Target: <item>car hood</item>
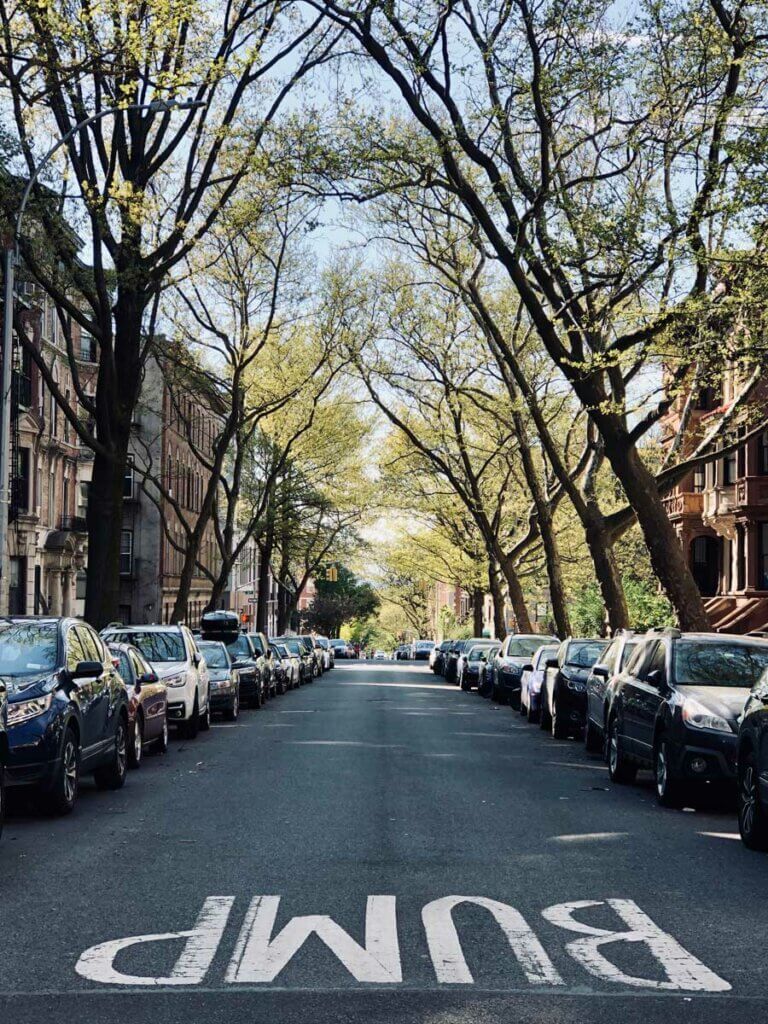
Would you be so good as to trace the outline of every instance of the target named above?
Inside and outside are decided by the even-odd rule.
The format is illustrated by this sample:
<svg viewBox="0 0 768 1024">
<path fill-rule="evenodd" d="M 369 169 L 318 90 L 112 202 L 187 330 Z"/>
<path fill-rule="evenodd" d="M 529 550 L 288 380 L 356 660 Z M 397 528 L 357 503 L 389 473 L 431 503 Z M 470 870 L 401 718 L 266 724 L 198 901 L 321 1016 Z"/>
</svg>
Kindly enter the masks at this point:
<svg viewBox="0 0 768 1024">
<path fill-rule="evenodd" d="M 187 662 L 150 662 L 152 669 L 158 676 L 160 680 L 179 674 L 187 670 Z"/>
<path fill-rule="evenodd" d="M 1 676 L 0 680 L 5 685 L 9 701 L 13 701 L 14 697 L 21 699 L 27 699 L 50 691 L 51 674 L 30 673 L 22 676 Z"/>
<path fill-rule="evenodd" d="M 591 668 L 586 668 L 564 665 L 561 670 L 563 675 L 569 679 L 585 683 L 591 673 Z"/>
<path fill-rule="evenodd" d="M 209 669 L 209 677 L 211 681 L 220 681 L 227 680 L 231 677 L 228 669 Z"/>
<path fill-rule="evenodd" d="M 696 700 L 714 713 L 728 719 L 735 720 L 741 715 L 750 692 L 750 687 L 723 687 L 687 685 L 676 687 L 683 697 L 690 697 Z"/>
</svg>

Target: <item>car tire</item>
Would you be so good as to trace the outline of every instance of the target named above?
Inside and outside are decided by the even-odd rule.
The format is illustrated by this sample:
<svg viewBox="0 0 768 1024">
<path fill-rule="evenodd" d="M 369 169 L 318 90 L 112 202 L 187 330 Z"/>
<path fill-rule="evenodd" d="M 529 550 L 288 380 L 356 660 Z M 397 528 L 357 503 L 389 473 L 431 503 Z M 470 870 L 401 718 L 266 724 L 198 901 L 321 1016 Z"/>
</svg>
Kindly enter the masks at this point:
<svg viewBox="0 0 768 1024">
<path fill-rule="evenodd" d="M 566 721 L 564 724 L 562 715 L 558 713 L 558 702 L 556 698 L 553 702 L 553 713 L 551 717 L 551 734 L 553 738 L 560 740 L 568 739 L 570 732 Z"/>
<path fill-rule="evenodd" d="M 463 692 L 468 692 L 471 690 L 471 684 L 468 678 L 465 673 L 463 673 L 460 680 L 460 686 Z"/>
<path fill-rule="evenodd" d="M 5 817 L 6 797 L 5 770 L 1 764 L 0 767 L 0 838 L 2 834 Z"/>
<path fill-rule="evenodd" d="M 546 694 L 543 689 L 540 696 L 540 705 L 539 726 L 542 731 L 551 731 L 552 719 L 547 706 Z"/>
<path fill-rule="evenodd" d="M 768 851 L 768 814 L 760 801 L 759 774 L 754 756 L 751 752 L 739 759 L 737 793 L 739 830 L 743 842 L 749 849 L 762 852 Z"/>
<path fill-rule="evenodd" d="M 591 719 L 587 716 L 584 732 L 584 740 L 585 750 L 589 753 L 600 753 L 603 748 L 603 739 L 602 735 L 597 729 Z"/>
<path fill-rule="evenodd" d="M 160 735 L 155 742 L 154 748 L 156 753 L 163 754 L 167 753 L 169 745 L 169 729 L 167 715 L 164 715 L 163 724 Z"/>
<path fill-rule="evenodd" d="M 239 715 L 239 692 L 236 692 L 233 697 L 232 705 L 225 712 L 224 716 L 227 721 L 232 722 L 236 722 Z"/>
<path fill-rule="evenodd" d="M 627 760 L 623 750 L 616 717 L 613 717 L 609 724 L 608 759 L 609 776 L 612 782 L 619 784 L 630 784 L 636 779 L 637 767 Z"/>
<path fill-rule="evenodd" d="M 183 729 L 184 737 L 191 740 L 197 737 L 199 729 L 199 712 L 197 696 L 196 695 L 191 716 L 187 721 L 183 723 Z"/>
<path fill-rule="evenodd" d="M 540 712 L 538 707 L 534 709 L 529 698 L 529 702 L 527 710 L 527 721 L 531 724 L 538 724 L 540 720 Z"/>
<path fill-rule="evenodd" d="M 524 706 L 522 699 L 522 690 L 521 692 L 519 706 L 519 713 L 521 717 L 527 717 L 527 705 Z"/>
<path fill-rule="evenodd" d="M 129 744 L 128 753 L 128 763 L 130 768 L 135 769 L 140 769 L 143 755 L 143 736 L 144 732 L 143 721 L 141 715 L 137 713 L 134 723 L 132 742 Z"/>
<path fill-rule="evenodd" d="M 199 729 L 202 733 L 210 730 L 211 724 L 210 691 L 209 693 L 205 712 L 199 715 Z"/>
<path fill-rule="evenodd" d="M 657 801 L 661 806 L 671 808 L 680 808 L 685 800 L 687 788 L 683 781 L 673 776 L 670 769 L 668 743 L 666 737 L 662 736 L 657 740 L 654 750 L 654 783 Z"/>
<path fill-rule="evenodd" d="M 80 753 L 78 740 L 74 729 L 70 725 L 65 732 L 62 744 L 61 755 L 55 769 L 54 776 L 49 788 L 45 792 L 43 800 L 46 810 L 50 813 L 58 816 L 62 816 L 70 813 L 74 810 L 79 788 L 80 768 Z"/>
<path fill-rule="evenodd" d="M 107 763 L 94 770 L 94 778 L 97 788 L 102 789 L 117 790 L 122 788 L 126 777 L 128 761 L 128 730 L 126 716 L 121 714 L 116 728 L 114 748 Z"/>
</svg>

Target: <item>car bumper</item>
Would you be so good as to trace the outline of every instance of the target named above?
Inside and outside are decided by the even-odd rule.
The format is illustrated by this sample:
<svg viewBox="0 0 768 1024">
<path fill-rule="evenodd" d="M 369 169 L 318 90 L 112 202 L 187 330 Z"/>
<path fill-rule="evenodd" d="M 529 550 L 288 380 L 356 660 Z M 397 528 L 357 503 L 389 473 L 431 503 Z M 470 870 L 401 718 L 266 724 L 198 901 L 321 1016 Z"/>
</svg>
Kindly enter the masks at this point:
<svg viewBox="0 0 768 1024">
<path fill-rule="evenodd" d="M 211 690 L 210 701 L 212 711 L 231 708 L 235 697 L 235 687 L 229 686 L 225 688 L 213 690 Z"/>
<path fill-rule="evenodd" d="M 64 725 L 64 720 L 62 715 L 49 713 L 11 727 L 7 730 L 8 746 L 8 761 L 6 769 L 7 783 L 12 786 L 33 784 L 45 785 L 51 778 L 59 759 Z"/>
<path fill-rule="evenodd" d="M 558 690 L 557 703 L 559 717 L 564 715 L 571 725 L 583 727 L 586 721 L 587 698 L 586 691 L 573 690 L 562 684 Z"/>
<path fill-rule="evenodd" d="M 721 782 L 736 783 L 736 759 L 737 735 L 723 735 L 703 738 L 690 737 L 678 747 L 673 758 L 672 767 L 676 775 L 694 782 Z"/>
<path fill-rule="evenodd" d="M 503 694 L 508 695 L 521 690 L 521 674 L 504 670 L 500 670 L 497 674 L 497 687 Z"/>
</svg>

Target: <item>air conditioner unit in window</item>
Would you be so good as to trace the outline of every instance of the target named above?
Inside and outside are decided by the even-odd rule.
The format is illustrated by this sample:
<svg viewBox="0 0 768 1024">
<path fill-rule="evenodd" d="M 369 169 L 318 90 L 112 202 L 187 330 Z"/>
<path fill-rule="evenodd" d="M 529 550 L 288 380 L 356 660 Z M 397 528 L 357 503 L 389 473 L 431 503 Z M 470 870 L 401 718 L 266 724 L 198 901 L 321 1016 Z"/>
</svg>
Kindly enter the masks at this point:
<svg viewBox="0 0 768 1024">
<path fill-rule="evenodd" d="M 28 296 L 34 296 L 36 292 L 36 287 L 35 283 L 28 281 L 24 281 L 20 283 L 19 291 L 21 295 Z"/>
</svg>

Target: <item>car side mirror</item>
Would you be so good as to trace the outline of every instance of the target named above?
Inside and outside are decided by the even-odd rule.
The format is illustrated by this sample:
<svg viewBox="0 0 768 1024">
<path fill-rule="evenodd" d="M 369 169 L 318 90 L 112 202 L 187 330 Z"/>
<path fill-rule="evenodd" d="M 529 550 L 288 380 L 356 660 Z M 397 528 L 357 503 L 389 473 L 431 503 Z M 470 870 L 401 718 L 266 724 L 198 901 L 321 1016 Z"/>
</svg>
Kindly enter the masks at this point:
<svg viewBox="0 0 768 1024">
<path fill-rule="evenodd" d="M 68 673 L 72 680 L 88 678 L 94 678 L 100 676 L 104 670 L 103 664 L 98 661 L 82 661 L 77 664 L 75 668 Z"/>
<path fill-rule="evenodd" d="M 158 675 L 153 671 L 149 671 L 151 672 L 146 672 L 141 675 L 138 680 L 138 684 L 150 684 L 157 683 L 159 679 Z"/>
<path fill-rule="evenodd" d="M 270 650 L 268 650 L 266 654 L 267 659 L 270 660 L 273 658 L 273 652 Z"/>
<path fill-rule="evenodd" d="M 552 659 L 547 659 L 545 665 L 546 669 L 553 668 L 559 668 L 559 663 L 557 658 Z"/>
<path fill-rule="evenodd" d="M 192 656 L 192 660 L 193 664 L 197 667 L 201 664 L 202 658 L 199 652 L 194 652 Z"/>
<path fill-rule="evenodd" d="M 522 670 L 523 672 L 527 671 L 530 672 L 534 670 L 533 664 L 529 663 L 522 666 Z"/>
<path fill-rule="evenodd" d="M 655 669 L 647 674 L 646 681 L 653 686 L 659 689 L 663 688 L 666 683 L 665 673 L 659 669 Z"/>
<path fill-rule="evenodd" d="M 608 668 L 604 665 L 600 664 L 596 664 L 592 670 L 593 675 L 594 675 L 607 680 L 610 674 Z"/>
</svg>

